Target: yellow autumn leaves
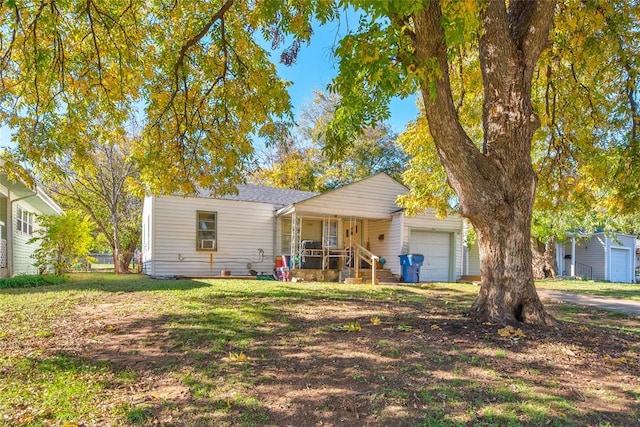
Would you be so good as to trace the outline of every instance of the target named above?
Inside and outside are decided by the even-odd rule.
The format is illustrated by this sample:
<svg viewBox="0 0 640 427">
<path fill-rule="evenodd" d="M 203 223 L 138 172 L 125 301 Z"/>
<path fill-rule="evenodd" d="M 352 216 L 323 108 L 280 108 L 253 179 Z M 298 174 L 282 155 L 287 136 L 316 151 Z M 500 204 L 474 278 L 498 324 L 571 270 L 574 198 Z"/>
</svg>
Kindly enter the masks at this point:
<svg viewBox="0 0 640 427">
<path fill-rule="evenodd" d="M 498 335 L 504 338 L 516 339 L 525 338 L 526 336 L 522 330 L 520 328 L 516 329 L 511 326 L 506 326 L 506 327 L 499 329 L 498 330 Z"/>
</svg>

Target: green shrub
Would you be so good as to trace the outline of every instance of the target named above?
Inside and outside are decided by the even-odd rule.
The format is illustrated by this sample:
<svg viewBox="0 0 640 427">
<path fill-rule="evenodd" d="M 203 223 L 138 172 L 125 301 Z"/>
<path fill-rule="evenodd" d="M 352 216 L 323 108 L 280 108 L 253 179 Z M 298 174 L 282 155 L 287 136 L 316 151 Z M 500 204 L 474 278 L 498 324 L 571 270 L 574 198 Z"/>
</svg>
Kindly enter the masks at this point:
<svg viewBox="0 0 640 427">
<path fill-rule="evenodd" d="M 35 231 L 36 236 L 30 239 L 29 243 L 37 243 L 40 247 L 34 251 L 32 257 L 36 260 L 35 264 L 41 272 L 52 271 L 58 276 L 72 270 L 74 266 L 82 264 L 88 254 L 93 241 L 92 232 L 95 227 L 88 217 L 76 212 L 68 212 L 60 216 L 50 215 L 42 215 L 37 218 L 41 228 Z"/>
<path fill-rule="evenodd" d="M 39 287 L 40 286 L 57 285 L 65 283 L 69 280 L 67 276 L 47 275 L 24 275 L 11 278 L 4 278 L 0 279 L 0 289 L 17 288 Z"/>
</svg>

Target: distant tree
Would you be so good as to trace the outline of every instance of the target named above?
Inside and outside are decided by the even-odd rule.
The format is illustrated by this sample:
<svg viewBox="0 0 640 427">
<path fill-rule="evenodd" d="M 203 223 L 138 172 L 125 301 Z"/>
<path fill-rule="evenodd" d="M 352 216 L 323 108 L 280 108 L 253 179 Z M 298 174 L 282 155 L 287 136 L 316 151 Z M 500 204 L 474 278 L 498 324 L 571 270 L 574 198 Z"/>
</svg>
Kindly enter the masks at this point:
<svg viewBox="0 0 640 427">
<path fill-rule="evenodd" d="M 60 216 L 41 216 L 37 218 L 40 228 L 35 231 L 36 236 L 29 241 L 39 243 L 39 247 L 32 256 L 35 260 L 35 264 L 41 272 L 45 272 L 52 268 L 55 275 L 61 275 L 69 271 L 76 265 L 85 261 L 93 241 L 92 234 L 94 225 L 88 217 L 76 212 L 68 212 Z"/>
<path fill-rule="evenodd" d="M 276 144 L 266 156 L 262 163 L 251 176 L 250 180 L 257 183 L 278 188 L 286 188 L 307 191 L 317 191 L 318 171 L 318 165 L 315 160 L 318 156 L 317 150 L 313 148 L 296 146 L 293 141 L 285 143 Z"/>
<path fill-rule="evenodd" d="M 400 181 L 409 161 L 409 157 L 398 143 L 396 135 L 386 123 L 364 128 L 361 134 L 355 135 L 351 145 L 342 152 L 339 158 L 331 157 L 324 152 L 323 133 L 327 124 L 332 120 L 335 109 L 339 103 L 339 99 L 336 95 L 315 90 L 313 101 L 303 106 L 294 134 L 297 141 L 276 145 L 273 155 L 268 156 L 268 161 L 254 176 L 255 180 L 279 187 L 302 189 L 322 192 L 337 188 L 355 181 L 383 172 Z"/>
<path fill-rule="evenodd" d="M 81 161 L 71 158 L 60 159 L 56 168 L 48 168 L 44 173 L 50 191 L 63 208 L 80 210 L 90 216 L 97 228 L 109 245 L 113 254 L 115 273 L 126 273 L 141 235 L 142 200 L 137 194 L 139 183 L 139 174 L 135 164 L 131 160 L 128 149 L 130 142 L 124 135 L 109 134 L 110 137 L 117 138 L 118 142 L 103 140 L 95 143 Z"/>
</svg>

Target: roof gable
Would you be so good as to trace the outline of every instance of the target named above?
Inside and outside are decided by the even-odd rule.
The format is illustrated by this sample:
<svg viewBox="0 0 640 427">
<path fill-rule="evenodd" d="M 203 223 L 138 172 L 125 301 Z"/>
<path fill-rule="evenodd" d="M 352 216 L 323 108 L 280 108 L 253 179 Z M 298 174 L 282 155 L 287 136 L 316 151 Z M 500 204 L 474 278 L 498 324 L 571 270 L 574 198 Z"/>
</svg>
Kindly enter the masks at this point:
<svg viewBox="0 0 640 427">
<path fill-rule="evenodd" d="M 396 202 L 398 196 L 407 193 L 408 189 L 385 173 L 381 173 L 344 186 L 332 191 L 294 203 L 281 210 L 278 214 L 284 214 L 294 211 L 308 214 L 329 215 L 354 216 L 370 218 L 387 218 L 394 211 L 398 209 Z"/>
</svg>

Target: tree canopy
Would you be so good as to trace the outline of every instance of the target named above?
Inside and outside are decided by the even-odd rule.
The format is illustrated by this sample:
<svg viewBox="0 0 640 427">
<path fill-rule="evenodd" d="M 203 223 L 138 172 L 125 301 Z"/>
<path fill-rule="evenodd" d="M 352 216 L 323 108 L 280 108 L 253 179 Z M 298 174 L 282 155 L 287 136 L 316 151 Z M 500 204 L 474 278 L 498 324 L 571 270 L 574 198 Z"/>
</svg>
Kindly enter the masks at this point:
<svg viewBox="0 0 640 427">
<path fill-rule="evenodd" d="M 195 185 L 225 192 L 243 179 L 253 154 L 252 137 L 280 139 L 291 119 L 287 82 L 279 78 L 264 43 L 280 49 L 282 61 L 292 61 L 301 45 L 311 37 L 310 17 L 326 20 L 334 15 L 334 8 L 306 1 L 287 4 L 276 0 L 249 2 L 236 0 L 191 2 L 141 2 L 92 0 L 87 2 L 59 1 L 37 3 L 8 1 L 0 4 L 0 82 L 2 86 L 0 122 L 14 128 L 17 148 L 10 153 L 14 159 L 27 160 L 41 167 L 63 155 L 81 158 L 87 154 L 96 133 L 105 128 L 128 128 L 134 118 L 143 121 L 142 137 L 132 153 L 139 165 L 142 178 L 151 191 L 193 192 Z"/>
</svg>

